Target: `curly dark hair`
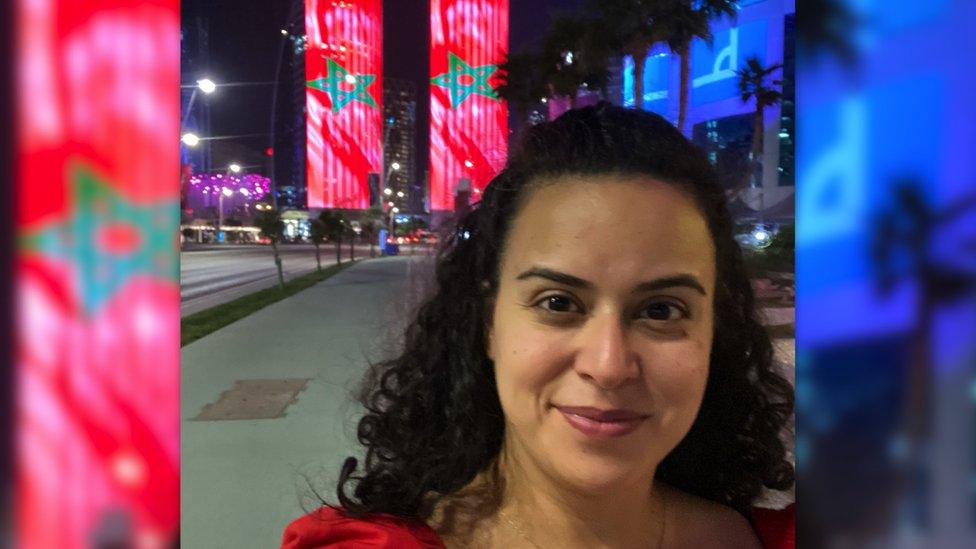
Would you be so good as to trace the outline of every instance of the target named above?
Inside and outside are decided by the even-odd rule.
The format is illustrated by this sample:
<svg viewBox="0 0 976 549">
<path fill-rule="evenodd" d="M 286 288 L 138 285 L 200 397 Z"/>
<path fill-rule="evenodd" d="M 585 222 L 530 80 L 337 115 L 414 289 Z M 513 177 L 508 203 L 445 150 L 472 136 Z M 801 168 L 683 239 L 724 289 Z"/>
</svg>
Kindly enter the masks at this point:
<svg viewBox="0 0 976 549">
<path fill-rule="evenodd" d="M 657 468 L 657 478 L 681 490 L 746 512 L 765 488 L 786 489 L 792 485 L 794 472 L 780 436 L 793 414 L 793 386 L 774 370 L 770 337 L 756 317 L 753 295 L 722 190 L 706 157 L 666 120 L 656 114 L 602 104 L 569 111 L 555 120 L 529 128 L 503 170 L 487 185 L 480 202 L 461 218 L 436 254 L 436 287 L 407 328 L 402 355 L 374 366 L 359 397 L 367 411 L 358 424 L 358 439 L 366 448 L 364 471 L 357 471 L 357 459 L 350 457 L 344 463 L 337 488 L 340 505 L 350 514 L 382 513 L 428 519 L 439 498 L 456 493 L 493 464 L 501 451 L 505 426 L 491 361 L 486 355 L 485 327 L 491 313 L 490 303 L 498 285 L 500 258 L 512 220 L 534 184 L 565 175 L 608 174 L 651 177 L 682 189 L 703 213 L 715 244 L 717 272 L 713 347 L 704 399 L 691 431 Z"/>
</svg>

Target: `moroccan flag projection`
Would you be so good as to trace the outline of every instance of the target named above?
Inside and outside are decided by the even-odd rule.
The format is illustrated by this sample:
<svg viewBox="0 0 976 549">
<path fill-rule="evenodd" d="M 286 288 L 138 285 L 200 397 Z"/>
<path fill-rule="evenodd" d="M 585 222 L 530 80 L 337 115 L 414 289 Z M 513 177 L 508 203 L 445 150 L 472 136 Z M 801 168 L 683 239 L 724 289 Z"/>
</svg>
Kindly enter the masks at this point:
<svg viewBox="0 0 976 549">
<path fill-rule="evenodd" d="M 17 134 L 17 248 L 14 266 L 16 305 L 16 491 L 12 503 L 16 513 L 14 548 L 175 547 L 179 516 L 179 175 L 180 8 L 178 0 L 133 1 L 129 0 L 17 0 L 14 5 Z"/>
<path fill-rule="evenodd" d="M 468 184 L 472 199 L 477 201 L 481 191 L 503 166 L 507 155 L 507 105 L 497 98 L 492 88 L 498 71 L 497 67 L 508 49 L 509 0 L 430 0 L 431 23 L 430 208 L 434 210 L 453 210 L 456 190 L 463 182 Z"/>
<path fill-rule="evenodd" d="M 382 171 L 382 0 L 306 0 L 307 186 L 308 208 L 366 209 L 370 206 L 369 173 Z"/>
</svg>

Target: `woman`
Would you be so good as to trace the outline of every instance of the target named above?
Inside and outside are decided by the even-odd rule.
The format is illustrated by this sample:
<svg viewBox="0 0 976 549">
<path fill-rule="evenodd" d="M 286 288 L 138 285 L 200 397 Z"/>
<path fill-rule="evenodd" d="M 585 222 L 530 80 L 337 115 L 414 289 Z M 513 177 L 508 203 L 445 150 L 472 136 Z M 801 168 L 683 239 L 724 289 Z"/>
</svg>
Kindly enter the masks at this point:
<svg viewBox="0 0 976 549">
<path fill-rule="evenodd" d="M 339 507 L 325 507 L 289 525 L 282 547 L 752 547 L 789 546 L 789 516 L 756 515 L 751 509 L 765 488 L 788 489 L 794 474 L 780 437 L 793 411 L 792 386 L 774 371 L 770 340 L 755 316 L 753 298 L 724 198 L 706 158 L 669 123 L 655 114 L 603 105 L 575 110 L 528 130 L 522 144 L 440 252 L 436 271 L 437 287 L 408 328 L 404 354 L 380 366 L 367 382 L 358 434 L 367 451 L 364 471 L 349 457 L 342 470 L 338 489 Z"/>
</svg>

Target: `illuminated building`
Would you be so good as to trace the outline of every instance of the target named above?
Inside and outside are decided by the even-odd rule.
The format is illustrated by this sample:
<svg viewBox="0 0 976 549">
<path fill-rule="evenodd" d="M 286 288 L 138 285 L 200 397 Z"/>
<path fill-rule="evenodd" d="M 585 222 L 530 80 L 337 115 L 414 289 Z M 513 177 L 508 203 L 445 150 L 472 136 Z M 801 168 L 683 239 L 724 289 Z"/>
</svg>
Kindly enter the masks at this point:
<svg viewBox="0 0 976 549">
<path fill-rule="evenodd" d="M 472 200 L 477 200 L 481 191 L 503 166 L 507 156 L 507 106 L 495 96 L 492 86 L 501 57 L 508 51 L 508 27 L 509 5 L 508 0 L 431 0 L 430 99 L 430 155 L 429 200 L 432 213 L 453 211 L 458 188 L 470 187 Z"/>
<path fill-rule="evenodd" d="M 747 188 L 740 197 L 752 209 L 769 208 L 793 199 L 793 64 L 793 24 L 795 4 L 792 0 L 742 0 L 736 18 L 721 18 L 711 21 L 713 42 L 711 46 L 696 38 L 691 48 L 689 99 L 684 132 L 705 150 L 714 164 L 723 161 L 737 163 L 729 156 L 735 153 L 749 155 L 755 101 L 743 102 L 740 97 L 736 71 L 744 67 L 746 59 L 755 55 L 765 67 L 783 62 L 784 68 L 769 80 L 783 78 L 783 102 L 765 109 L 762 187 Z M 643 96 L 640 107 L 677 122 L 679 109 L 680 59 L 663 44 L 656 44 L 649 50 L 644 66 Z M 630 56 L 624 56 L 619 74 L 615 70 L 610 82 L 620 82 L 620 94 L 610 96 L 612 101 L 628 106 L 635 106 L 633 94 L 634 63 Z M 560 114 L 550 108 L 550 117 Z"/>
<path fill-rule="evenodd" d="M 391 189 L 394 200 L 402 211 L 417 211 L 417 196 L 421 189 L 416 173 L 416 160 L 417 150 L 415 138 L 417 99 L 416 85 L 412 81 L 390 78 L 385 78 L 383 99 L 384 115 L 384 173 L 389 175 L 386 179 L 386 187 Z M 401 198 L 398 193 L 404 193 Z"/>
<path fill-rule="evenodd" d="M 307 0 L 305 14 L 305 64 L 307 124 L 307 204 L 309 208 L 366 209 L 369 205 L 369 174 L 382 170 L 382 0 L 343 1 Z"/>
</svg>

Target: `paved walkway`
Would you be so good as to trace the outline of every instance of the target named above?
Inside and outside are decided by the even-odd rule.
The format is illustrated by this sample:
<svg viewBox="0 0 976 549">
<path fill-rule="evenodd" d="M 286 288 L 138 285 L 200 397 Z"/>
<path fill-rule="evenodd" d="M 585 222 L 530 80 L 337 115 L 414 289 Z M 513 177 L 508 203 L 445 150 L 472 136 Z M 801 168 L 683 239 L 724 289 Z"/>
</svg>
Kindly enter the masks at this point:
<svg viewBox="0 0 976 549">
<path fill-rule="evenodd" d="M 181 538 L 186 547 L 276 548 L 285 524 L 303 513 L 301 496 L 311 494 L 300 475 L 310 475 L 325 498 L 334 501 L 334 482 L 343 458 L 358 453 L 354 430 L 360 410 L 351 397 L 365 370 L 367 350 L 389 347 L 390 337 L 405 316 L 401 299 L 407 294 L 411 257 L 374 259 L 355 266 L 301 293 L 270 306 L 189 345 L 182 350 L 182 425 Z M 207 404 L 214 403 L 240 379 L 309 379 L 306 385 L 281 418 L 203 421 L 194 419 Z M 319 505 L 312 496 L 303 500 L 309 510 Z"/>
</svg>

